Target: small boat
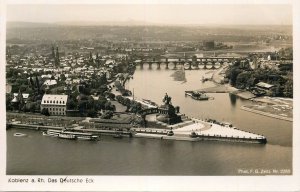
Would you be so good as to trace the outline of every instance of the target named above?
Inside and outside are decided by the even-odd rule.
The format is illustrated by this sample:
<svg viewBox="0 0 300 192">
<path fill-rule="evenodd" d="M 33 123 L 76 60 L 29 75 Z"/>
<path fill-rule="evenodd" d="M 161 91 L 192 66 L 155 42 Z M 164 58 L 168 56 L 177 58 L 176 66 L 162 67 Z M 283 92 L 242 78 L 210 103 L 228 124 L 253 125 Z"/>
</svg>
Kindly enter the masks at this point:
<svg viewBox="0 0 300 192">
<path fill-rule="evenodd" d="M 20 133 L 14 133 L 14 136 L 17 137 L 24 137 L 28 135 L 21 133 Z"/>
<path fill-rule="evenodd" d="M 191 97 L 196 100 L 208 100 L 209 98 L 205 93 L 197 91 L 185 91 L 185 95 L 187 95 Z"/>
</svg>

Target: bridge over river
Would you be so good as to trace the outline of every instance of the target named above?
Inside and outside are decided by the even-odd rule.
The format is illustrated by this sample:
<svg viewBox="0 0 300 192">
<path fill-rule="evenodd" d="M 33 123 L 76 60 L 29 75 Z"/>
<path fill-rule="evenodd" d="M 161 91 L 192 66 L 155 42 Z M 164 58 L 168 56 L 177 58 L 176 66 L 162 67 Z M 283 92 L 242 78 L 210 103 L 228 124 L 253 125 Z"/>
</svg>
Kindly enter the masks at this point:
<svg viewBox="0 0 300 192">
<path fill-rule="evenodd" d="M 227 63 L 231 63 L 235 60 L 240 58 L 238 57 L 203 57 L 199 58 L 193 57 L 191 58 L 154 58 L 140 59 L 135 61 L 136 65 L 143 69 L 145 65 L 148 65 L 148 69 L 153 69 L 154 66 L 156 66 L 156 69 L 162 69 L 164 65 L 164 69 L 172 69 L 183 68 L 187 70 L 209 69 L 215 69 L 220 68 L 223 64 Z"/>
</svg>

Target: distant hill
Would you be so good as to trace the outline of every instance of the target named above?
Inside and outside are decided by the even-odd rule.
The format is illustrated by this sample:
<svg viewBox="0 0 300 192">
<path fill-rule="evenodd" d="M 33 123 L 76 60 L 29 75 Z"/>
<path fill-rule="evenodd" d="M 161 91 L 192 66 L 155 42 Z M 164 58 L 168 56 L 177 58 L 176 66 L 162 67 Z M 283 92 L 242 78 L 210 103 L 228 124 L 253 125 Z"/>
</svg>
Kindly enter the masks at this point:
<svg viewBox="0 0 300 192">
<path fill-rule="evenodd" d="M 128 20 L 126 21 L 78 21 L 60 22 L 56 22 L 56 24 L 64 26 L 141 26 L 156 25 L 160 25 L 158 24 L 152 23 L 140 21 L 134 20 Z"/>
<path fill-rule="evenodd" d="M 280 36 L 288 36 L 288 39 L 292 39 L 292 26 L 256 26 L 246 25 L 242 26 L 218 25 L 176 25 L 178 26 L 159 25 L 130 20 L 129 21 L 115 22 L 81 22 L 77 21 L 71 22 L 45 23 L 21 22 L 7 22 L 7 40 L 13 39 L 17 40 L 30 41 L 48 40 L 52 41 L 61 40 L 91 39 L 98 40 L 122 40 L 126 39 L 136 41 L 195 41 L 212 40 L 224 42 L 256 41 L 258 42 L 264 40 L 269 37 Z"/>
<path fill-rule="evenodd" d="M 140 21 L 134 20 L 129 20 L 125 21 L 71 21 L 65 22 L 45 23 L 25 22 L 17 21 L 7 22 L 7 28 L 29 28 L 46 27 L 65 26 L 147 26 L 154 25 L 159 26 L 159 24 L 147 22 Z"/>
<path fill-rule="evenodd" d="M 47 23 L 43 23 L 27 22 L 7 22 L 6 25 L 7 28 L 36 28 L 51 27 L 55 26 L 56 24 Z"/>
</svg>

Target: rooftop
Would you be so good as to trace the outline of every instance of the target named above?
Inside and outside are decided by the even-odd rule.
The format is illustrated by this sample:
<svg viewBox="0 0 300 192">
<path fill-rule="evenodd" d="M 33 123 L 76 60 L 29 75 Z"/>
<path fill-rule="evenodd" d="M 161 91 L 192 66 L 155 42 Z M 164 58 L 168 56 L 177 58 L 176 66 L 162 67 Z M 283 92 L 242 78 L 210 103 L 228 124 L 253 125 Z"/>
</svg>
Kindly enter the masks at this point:
<svg viewBox="0 0 300 192">
<path fill-rule="evenodd" d="M 45 104 L 60 105 L 66 105 L 68 97 L 67 95 L 56 95 L 44 94 L 43 99 L 42 97 L 42 102 L 40 103 Z"/>
</svg>

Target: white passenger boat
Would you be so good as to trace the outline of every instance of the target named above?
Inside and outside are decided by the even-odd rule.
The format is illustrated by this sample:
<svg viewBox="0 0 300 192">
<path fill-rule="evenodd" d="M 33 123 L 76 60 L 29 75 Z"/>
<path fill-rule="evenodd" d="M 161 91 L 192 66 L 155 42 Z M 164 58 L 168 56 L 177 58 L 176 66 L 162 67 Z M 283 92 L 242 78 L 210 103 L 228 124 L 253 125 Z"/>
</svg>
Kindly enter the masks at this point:
<svg viewBox="0 0 300 192">
<path fill-rule="evenodd" d="M 59 133 L 58 137 L 63 139 L 67 139 L 74 140 L 78 138 L 73 134 L 67 133 L 61 132 L 63 133 Z"/>
<path fill-rule="evenodd" d="M 46 131 L 48 132 L 43 132 L 43 135 L 48 136 L 58 137 L 58 138 L 74 140 L 76 139 L 83 140 L 99 140 L 99 137 L 90 133 L 86 133 L 70 131 L 60 130 L 52 130 L 50 129 Z"/>
<path fill-rule="evenodd" d="M 51 129 L 47 130 L 46 132 L 43 132 L 44 137 L 45 136 L 49 136 L 58 137 L 58 135 L 63 131 L 59 130 L 49 130 Z"/>
</svg>

